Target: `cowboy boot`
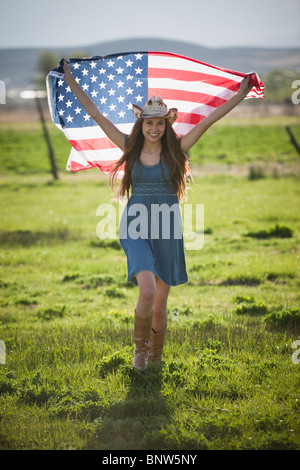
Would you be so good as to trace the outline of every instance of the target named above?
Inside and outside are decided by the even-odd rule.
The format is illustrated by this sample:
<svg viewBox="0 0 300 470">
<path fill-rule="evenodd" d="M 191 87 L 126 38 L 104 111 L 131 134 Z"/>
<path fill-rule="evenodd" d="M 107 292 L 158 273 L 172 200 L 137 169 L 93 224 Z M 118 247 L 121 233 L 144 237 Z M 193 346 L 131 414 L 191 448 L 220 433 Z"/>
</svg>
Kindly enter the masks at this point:
<svg viewBox="0 0 300 470">
<path fill-rule="evenodd" d="M 139 371 L 143 371 L 147 368 L 149 351 L 150 347 L 150 333 L 152 322 L 152 318 L 153 314 L 146 317 L 141 317 L 135 311 L 134 330 L 134 339 L 136 346 L 134 358 L 133 363 L 133 367 Z"/>
<path fill-rule="evenodd" d="M 165 338 L 167 328 L 167 324 L 161 331 L 157 332 L 155 332 L 152 327 L 151 329 L 150 336 L 150 345 L 149 362 L 160 362 L 162 357 L 163 349 Z"/>
</svg>

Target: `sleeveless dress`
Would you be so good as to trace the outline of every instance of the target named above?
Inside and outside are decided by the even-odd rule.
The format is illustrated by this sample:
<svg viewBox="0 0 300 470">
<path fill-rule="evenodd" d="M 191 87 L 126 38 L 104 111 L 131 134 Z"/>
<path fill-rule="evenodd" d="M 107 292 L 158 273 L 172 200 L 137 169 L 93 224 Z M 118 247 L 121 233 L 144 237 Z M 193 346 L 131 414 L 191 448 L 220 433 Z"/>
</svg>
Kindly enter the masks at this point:
<svg viewBox="0 0 300 470">
<path fill-rule="evenodd" d="M 141 163 L 138 159 L 133 165 L 131 195 L 121 217 L 119 228 L 119 239 L 127 258 L 128 281 L 137 284 L 136 274 L 144 270 L 150 271 L 160 278 L 166 285 L 173 286 L 188 282 L 185 258 L 180 207 L 178 199 L 172 188 L 171 180 L 168 167 L 164 162 L 149 166 Z"/>
</svg>

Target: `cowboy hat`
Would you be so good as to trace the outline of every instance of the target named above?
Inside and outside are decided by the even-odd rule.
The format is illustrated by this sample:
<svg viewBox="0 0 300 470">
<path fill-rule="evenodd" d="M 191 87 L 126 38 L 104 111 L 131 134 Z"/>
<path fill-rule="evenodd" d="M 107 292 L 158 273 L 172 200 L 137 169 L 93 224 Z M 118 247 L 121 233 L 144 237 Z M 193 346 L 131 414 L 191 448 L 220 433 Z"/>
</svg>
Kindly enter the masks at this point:
<svg viewBox="0 0 300 470">
<path fill-rule="evenodd" d="M 176 121 L 177 115 L 178 110 L 176 108 L 172 108 L 168 110 L 167 106 L 159 95 L 156 99 L 153 95 L 144 105 L 142 109 L 137 105 L 133 104 L 132 109 L 134 114 L 137 119 L 142 118 L 150 118 L 156 117 L 165 118 L 169 120 L 172 125 Z"/>
</svg>

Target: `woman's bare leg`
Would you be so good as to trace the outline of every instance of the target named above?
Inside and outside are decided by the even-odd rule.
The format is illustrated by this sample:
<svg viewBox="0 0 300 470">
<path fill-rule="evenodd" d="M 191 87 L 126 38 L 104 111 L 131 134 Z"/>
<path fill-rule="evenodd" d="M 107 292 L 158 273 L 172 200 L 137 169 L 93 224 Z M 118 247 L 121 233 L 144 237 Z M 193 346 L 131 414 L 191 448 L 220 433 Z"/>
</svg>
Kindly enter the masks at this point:
<svg viewBox="0 0 300 470">
<path fill-rule="evenodd" d="M 167 323 L 167 305 L 168 297 L 170 290 L 170 286 L 166 285 L 160 278 L 156 277 L 156 293 L 154 301 L 154 309 L 152 325 L 153 330 L 156 332 L 160 331 L 164 329 Z"/>
<path fill-rule="evenodd" d="M 156 293 L 156 282 L 155 275 L 150 271 L 142 271 L 136 275 L 137 280 L 139 289 L 139 295 L 138 300 L 136 306 L 136 311 L 139 316 L 146 317 L 152 314 L 153 310 Z"/>
</svg>

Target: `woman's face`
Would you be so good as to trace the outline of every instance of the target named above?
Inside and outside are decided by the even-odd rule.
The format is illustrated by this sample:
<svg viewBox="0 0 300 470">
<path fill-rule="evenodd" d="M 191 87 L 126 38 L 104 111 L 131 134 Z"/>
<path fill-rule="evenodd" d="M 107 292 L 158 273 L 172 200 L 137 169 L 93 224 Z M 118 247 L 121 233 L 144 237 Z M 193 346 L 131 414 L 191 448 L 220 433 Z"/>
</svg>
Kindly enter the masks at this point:
<svg viewBox="0 0 300 470">
<path fill-rule="evenodd" d="M 143 121 L 142 130 L 145 140 L 154 143 L 158 142 L 161 139 L 165 132 L 166 126 L 166 122 L 164 118 L 150 118 L 146 119 L 146 117 Z"/>
</svg>

